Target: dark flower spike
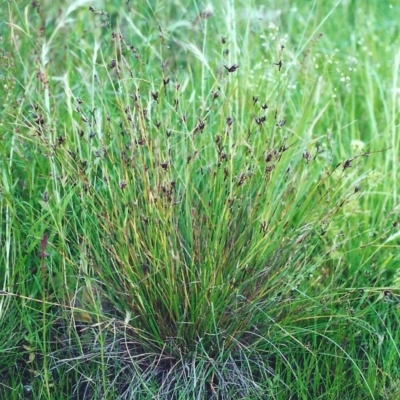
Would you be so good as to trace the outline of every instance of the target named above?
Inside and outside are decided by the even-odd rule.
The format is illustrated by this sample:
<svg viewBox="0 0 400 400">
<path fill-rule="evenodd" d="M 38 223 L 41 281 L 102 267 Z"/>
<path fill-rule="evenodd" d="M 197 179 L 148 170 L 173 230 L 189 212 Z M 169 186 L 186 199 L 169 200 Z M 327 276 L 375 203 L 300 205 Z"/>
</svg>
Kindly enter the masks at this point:
<svg viewBox="0 0 400 400">
<path fill-rule="evenodd" d="M 258 125 L 262 125 L 263 122 L 265 122 L 266 118 L 267 117 L 263 116 L 261 117 L 256 117 L 255 120 Z"/>
<path fill-rule="evenodd" d="M 343 166 L 343 170 L 347 169 L 347 168 L 351 167 L 351 163 L 353 160 L 354 159 L 349 159 L 345 161 Z"/>
<path fill-rule="evenodd" d="M 116 66 L 116 60 L 114 59 L 112 59 L 108 65 L 109 68 L 112 69 Z"/>
<path fill-rule="evenodd" d="M 282 65 L 282 60 L 278 60 L 280 61 L 277 63 L 275 63 L 273 64 L 278 66 L 278 71 L 281 71 Z"/>
<path fill-rule="evenodd" d="M 158 104 L 158 92 L 151 92 L 151 93 L 153 100 L 155 100 Z"/>
<path fill-rule="evenodd" d="M 307 164 L 311 161 L 311 155 L 309 151 L 307 149 L 303 154 L 303 158 L 306 160 Z"/>
<path fill-rule="evenodd" d="M 199 119 L 198 123 L 193 132 L 193 134 L 196 134 L 198 132 L 202 132 L 204 130 L 205 124 L 203 120 Z"/>
<path fill-rule="evenodd" d="M 233 124 L 234 120 L 230 117 L 228 117 L 226 121 L 228 126 L 231 126 Z"/>
<path fill-rule="evenodd" d="M 227 69 L 228 73 L 232 73 L 236 71 L 240 66 L 240 65 L 235 64 L 230 67 L 225 66 L 227 65 L 222 65 Z"/>
</svg>

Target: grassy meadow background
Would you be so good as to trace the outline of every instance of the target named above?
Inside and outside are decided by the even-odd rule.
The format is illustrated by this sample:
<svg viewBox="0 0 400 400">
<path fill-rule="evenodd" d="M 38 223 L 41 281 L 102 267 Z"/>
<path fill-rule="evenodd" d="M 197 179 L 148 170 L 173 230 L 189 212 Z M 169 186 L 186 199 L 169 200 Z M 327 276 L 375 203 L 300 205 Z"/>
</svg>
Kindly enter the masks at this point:
<svg viewBox="0 0 400 400">
<path fill-rule="evenodd" d="M 399 263 L 400 259 L 399 151 L 400 61 L 399 2 L 382 0 L 303 1 L 122 1 L 8 1 L 0 6 L 0 295 L 0 399 L 395 399 L 400 397 Z"/>
</svg>

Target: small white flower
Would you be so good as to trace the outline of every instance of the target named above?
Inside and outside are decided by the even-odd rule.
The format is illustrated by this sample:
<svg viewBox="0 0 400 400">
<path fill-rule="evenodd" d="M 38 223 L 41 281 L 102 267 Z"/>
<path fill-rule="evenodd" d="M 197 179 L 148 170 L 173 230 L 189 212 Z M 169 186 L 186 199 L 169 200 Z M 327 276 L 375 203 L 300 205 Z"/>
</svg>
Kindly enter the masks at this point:
<svg viewBox="0 0 400 400">
<path fill-rule="evenodd" d="M 355 139 L 351 141 L 351 148 L 353 152 L 359 153 L 363 152 L 364 148 L 365 148 L 365 144 L 364 142 L 360 140 Z"/>
</svg>

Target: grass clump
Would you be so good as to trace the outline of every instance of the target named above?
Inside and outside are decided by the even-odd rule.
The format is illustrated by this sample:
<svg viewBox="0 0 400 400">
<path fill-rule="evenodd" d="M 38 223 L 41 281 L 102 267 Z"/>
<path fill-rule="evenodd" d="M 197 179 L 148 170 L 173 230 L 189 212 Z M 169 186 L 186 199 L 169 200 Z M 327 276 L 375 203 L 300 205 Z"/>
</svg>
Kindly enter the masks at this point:
<svg viewBox="0 0 400 400">
<path fill-rule="evenodd" d="M 358 14 L 368 13 L 368 7 L 339 2 L 333 7 L 315 1 L 311 12 L 288 5 L 267 9 L 260 5 L 228 2 L 206 8 L 195 2 L 189 6 L 111 2 L 102 8 L 81 0 L 64 6 L 9 3 L 6 18 L 2 73 L 5 102 L 2 114 L 1 242 L 2 248 L 0 323 L 3 336 L 0 393 L 6 398 L 28 398 L 123 399 L 149 398 L 182 399 L 391 398 L 398 392 L 398 300 L 396 263 L 399 258 L 396 228 L 398 223 L 396 97 L 384 101 L 384 112 L 377 113 L 377 99 L 389 90 L 385 76 L 397 74 L 399 63 L 375 71 L 373 62 L 380 54 L 378 49 L 365 50 L 364 42 L 376 43 L 375 32 L 383 19 L 396 35 L 390 18 L 377 13 L 370 16 L 370 28 L 335 36 L 338 21 L 347 18 L 352 28 Z"/>
</svg>

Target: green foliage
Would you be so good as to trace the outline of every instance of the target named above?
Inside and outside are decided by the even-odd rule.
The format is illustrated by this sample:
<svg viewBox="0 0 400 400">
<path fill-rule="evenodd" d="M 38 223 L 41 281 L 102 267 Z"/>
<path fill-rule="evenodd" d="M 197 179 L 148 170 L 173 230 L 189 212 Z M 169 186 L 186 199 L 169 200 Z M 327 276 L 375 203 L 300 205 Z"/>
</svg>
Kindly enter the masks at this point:
<svg viewBox="0 0 400 400">
<path fill-rule="evenodd" d="M 0 111 L 0 210 L 0 291 L 0 397 L 9 398 L 138 399 L 142 398 L 181 399 L 395 398 L 399 391 L 398 357 L 398 198 L 398 76 L 400 60 L 394 44 L 398 35 L 395 6 L 380 2 L 338 1 L 335 5 L 317 0 L 310 4 L 228 1 L 204 7 L 201 3 L 110 1 L 99 7 L 80 0 L 64 4 L 10 1 L 0 12 L 2 48 L 0 72 L 3 107 Z"/>
</svg>

